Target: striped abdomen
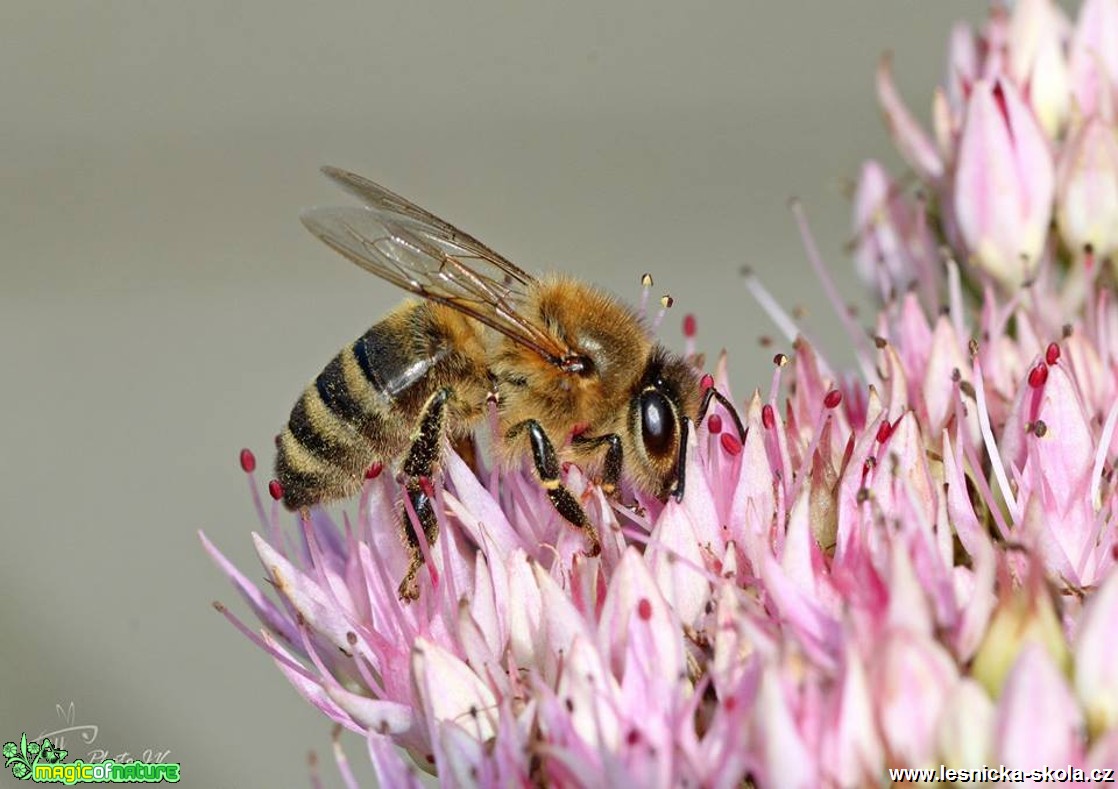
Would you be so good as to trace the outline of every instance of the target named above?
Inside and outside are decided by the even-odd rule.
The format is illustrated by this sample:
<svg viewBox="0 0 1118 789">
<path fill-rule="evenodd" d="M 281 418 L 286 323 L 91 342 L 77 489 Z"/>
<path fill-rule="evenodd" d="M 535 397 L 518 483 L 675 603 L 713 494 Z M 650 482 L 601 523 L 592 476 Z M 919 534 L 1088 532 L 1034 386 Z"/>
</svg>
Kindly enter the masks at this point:
<svg viewBox="0 0 1118 789">
<path fill-rule="evenodd" d="M 301 395 L 280 438 L 275 470 L 283 489 L 283 503 L 291 510 L 350 495 L 358 489 L 366 471 L 373 462 L 391 463 L 405 451 L 423 403 L 436 387 L 455 384 L 478 374 L 479 362 L 460 350 L 463 330 L 480 348 L 480 341 L 470 326 L 461 326 L 462 320 L 428 304 L 404 304 L 350 345 L 342 349 Z"/>
</svg>

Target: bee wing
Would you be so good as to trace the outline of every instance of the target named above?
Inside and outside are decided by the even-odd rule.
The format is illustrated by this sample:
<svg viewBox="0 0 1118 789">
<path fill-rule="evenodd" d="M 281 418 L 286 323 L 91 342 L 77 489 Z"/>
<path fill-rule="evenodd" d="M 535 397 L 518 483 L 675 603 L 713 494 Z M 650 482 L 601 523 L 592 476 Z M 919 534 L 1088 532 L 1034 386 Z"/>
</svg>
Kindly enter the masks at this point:
<svg viewBox="0 0 1118 789">
<path fill-rule="evenodd" d="M 322 172 L 342 188 L 364 202 L 366 206 L 389 219 L 393 218 L 421 226 L 436 237 L 452 244 L 466 253 L 465 257 L 471 257 L 481 260 L 501 273 L 500 279 L 511 279 L 524 285 L 532 283 L 535 278 L 475 238 L 403 197 L 364 177 L 338 168 L 327 166 L 322 168 Z"/>
<path fill-rule="evenodd" d="M 362 268 L 408 292 L 452 308 L 528 347 L 553 364 L 561 365 L 572 352 L 549 331 L 521 313 L 526 299 L 526 287 L 536 280 L 451 225 L 383 189 L 384 199 L 379 205 L 392 207 L 330 207 L 309 209 L 300 216 L 305 226 L 317 237 Z M 371 196 L 363 185 L 361 193 L 371 203 Z"/>
</svg>

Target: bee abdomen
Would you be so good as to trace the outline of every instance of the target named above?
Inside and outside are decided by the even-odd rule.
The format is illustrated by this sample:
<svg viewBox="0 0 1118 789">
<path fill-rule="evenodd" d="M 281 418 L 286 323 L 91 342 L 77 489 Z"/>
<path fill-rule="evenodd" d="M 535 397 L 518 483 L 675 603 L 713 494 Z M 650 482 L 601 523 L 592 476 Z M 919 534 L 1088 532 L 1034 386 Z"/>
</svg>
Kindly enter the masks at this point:
<svg viewBox="0 0 1118 789">
<path fill-rule="evenodd" d="M 284 491 L 284 504 L 292 510 L 351 494 L 359 484 L 365 470 L 374 459 L 386 449 L 383 441 L 371 440 L 371 436 L 383 437 L 385 419 L 375 394 L 358 368 L 351 349 L 347 348 L 337 355 L 302 394 L 291 413 L 288 424 L 280 439 L 276 463 L 276 473 Z"/>
</svg>

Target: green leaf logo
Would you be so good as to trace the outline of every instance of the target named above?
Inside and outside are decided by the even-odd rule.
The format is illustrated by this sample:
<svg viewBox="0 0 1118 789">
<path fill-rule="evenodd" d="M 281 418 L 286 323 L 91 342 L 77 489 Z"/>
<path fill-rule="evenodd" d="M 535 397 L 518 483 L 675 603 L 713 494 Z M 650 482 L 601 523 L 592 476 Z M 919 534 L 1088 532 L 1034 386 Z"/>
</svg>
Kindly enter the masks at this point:
<svg viewBox="0 0 1118 789">
<path fill-rule="evenodd" d="M 1 752 L 5 761 L 4 766 L 10 769 L 13 776 L 19 780 L 26 780 L 32 778 L 34 766 L 40 761 L 51 765 L 59 762 L 67 756 L 67 751 L 56 747 L 46 737 L 41 745 L 35 741 L 28 741 L 26 733 L 23 733 L 18 744 L 14 742 L 7 742 L 3 744 Z"/>
</svg>

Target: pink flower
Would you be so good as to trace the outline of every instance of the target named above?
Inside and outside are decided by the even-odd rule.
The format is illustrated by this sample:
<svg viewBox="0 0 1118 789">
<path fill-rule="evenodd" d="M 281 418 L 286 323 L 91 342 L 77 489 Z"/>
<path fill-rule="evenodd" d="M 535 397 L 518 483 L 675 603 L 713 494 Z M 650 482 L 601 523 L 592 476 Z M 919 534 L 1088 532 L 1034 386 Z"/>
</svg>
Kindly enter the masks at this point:
<svg viewBox="0 0 1118 789">
<path fill-rule="evenodd" d="M 1076 704 L 1065 679 L 1042 646 L 1032 643 L 1022 651 L 1014 665 L 999 703 L 997 713 L 995 750 L 999 760 L 1010 767 L 1030 771 L 1047 767 L 1082 764 L 1083 755 L 1082 713 Z"/>
<path fill-rule="evenodd" d="M 1118 129 L 1100 116 L 1093 116 L 1075 130 L 1062 153 L 1057 172 L 1057 217 L 1062 239 L 1077 254 L 1089 254 L 1102 261 L 1110 257 L 1118 248 Z"/>
<path fill-rule="evenodd" d="M 1009 25 L 1007 44 L 1009 55 L 1008 70 L 1016 85 L 1021 86 L 1040 125 L 1049 139 L 1057 139 L 1069 115 L 1071 103 L 1071 89 L 1068 65 L 1064 52 L 1070 26 L 1063 13 L 1051 0 L 1021 0 L 1014 5 Z"/>
<path fill-rule="evenodd" d="M 1047 142 L 1030 109 L 1023 103 L 1016 87 L 1009 81 L 999 78 L 992 80 L 981 80 L 973 87 L 958 147 L 953 189 L 953 211 L 970 261 L 1011 291 L 1033 276 L 1039 264 L 1051 217 L 1054 188 L 1054 169 Z"/>
<path fill-rule="evenodd" d="M 912 204 L 908 196 L 889 176 L 881 164 L 868 160 L 863 166 L 854 199 L 854 229 L 856 244 L 853 254 L 857 272 L 864 282 L 887 299 L 890 289 L 920 281 L 925 293 L 935 293 L 937 286 L 936 270 L 926 265 L 927 261 L 936 260 L 934 240 L 921 206 Z"/>
<path fill-rule="evenodd" d="M 1118 32 L 1118 3 L 1113 0 L 1084 0 L 1071 42 L 1069 56 L 1072 87 L 1081 117 L 1088 117 L 1097 114 L 1113 120 L 1114 103 L 1118 86 L 1118 51 L 1114 45 Z"/>
<path fill-rule="evenodd" d="M 253 539 L 273 594 L 262 593 L 203 536 L 204 546 L 261 624 L 253 631 L 222 605 L 218 610 L 266 653 L 302 696 L 339 727 L 361 735 L 381 785 L 418 786 L 417 771 L 433 773 L 444 786 L 850 786 L 880 784 L 892 767 L 1111 767 L 1118 756 L 1118 680 L 1114 664 L 1118 550 L 1118 299 L 1095 263 L 1110 254 L 1112 123 L 1102 112 L 1073 121 L 1065 137 L 1051 63 L 1062 56 L 1062 18 L 1047 0 L 1023 0 L 1011 16 L 995 10 L 980 30 L 956 27 L 946 85 L 935 98 L 936 143 L 914 124 L 883 68 L 877 87 L 895 137 L 929 199 L 916 201 L 874 161 L 864 166 L 855 203 L 856 265 L 880 297 L 871 343 L 843 306 L 797 207 L 809 257 L 855 348 L 857 373 L 830 365 L 754 276 L 746 283 L 786 336 L 767 384 L 736 404 L 747 430 L 740 442 L 721 406 L 690 433 L 685 498 L 630 507 L 610 502 L 577 465 L 564 470 L 564 482 L 582 502 L 603 542 L 600 556 L 586 558 L 582 537 L 563 523 L 528 467 L 499 475 L 472 469 L 449 449 L 434 491 L 441 535 L 418 579 L 419 599 L 404 605 L 395 590 L 409 559 L 397 535 L 398 484 L 387 473 L 367 481 L 354 510 L 334 519 L 319 508 L 290 531 L 259 497 L 251 452 L 242 456 L 262 525 Z M 1094 258 L 1066 256 L 1053 235 L 1053 161 L 1060 161 L 1058 229 L 1074 252 L 1091 243 Z M 1118 40 L 1078 32 L 1079 47 L 1105 66 Z M 1089 0 L 1079 19 L 1106 20 L 1110 5 Z M 346 785 L 354 786 L 340 742 L 334 750 Z M 724 358 L 713 378 L 729 398 Z"/>
<path fill-rule="evenodd" d="M 1118 731 L 1118 662 L 1114 659 L 1118 651 L 1118 628 L 1114 627 L 1118 619 L 1118 574 L 1111 574 L 1086 607 L 1075 640 L 1075 689 L 1085 712 L 1089 731 L 1095 735 L 1108 731 Z"/>
</svg>

